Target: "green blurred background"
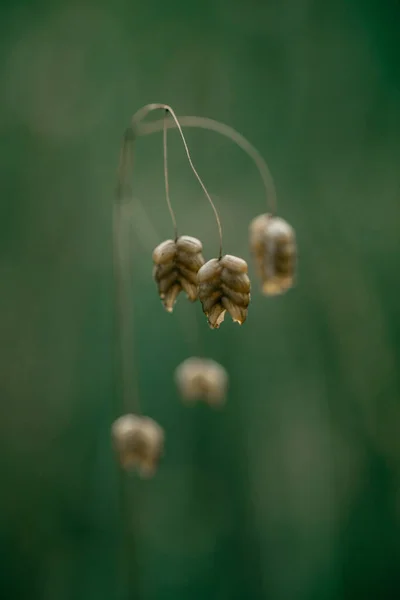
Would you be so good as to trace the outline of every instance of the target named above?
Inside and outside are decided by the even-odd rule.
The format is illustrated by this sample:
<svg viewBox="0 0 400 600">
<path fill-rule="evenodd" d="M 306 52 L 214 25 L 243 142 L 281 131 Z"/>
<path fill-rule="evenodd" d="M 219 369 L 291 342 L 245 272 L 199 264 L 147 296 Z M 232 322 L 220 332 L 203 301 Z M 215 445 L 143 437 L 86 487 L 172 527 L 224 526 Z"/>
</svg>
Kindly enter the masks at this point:
<svg viewBox="0 0 400 600">
<path fill-rule="evenodd" d="M 263 0 L 143 1 L 15 2 L 0 8 L 0 131 L 1 180 L 0 261 L 1 389 L 0 598 L 39 600 L 186 600 L 300 600 L 400 598 L 400 491 L 399 314 L 400 70 L 399 51 L 400 5 L 393 0 Z M 227 320 L 218 332 L 209 330 L 200 309 L 180 299 L 172 316 L 163 311 L 151 275 L 151 249 L 173 233 L 164 199 L 161 134 L 138 140 L 134 182 L 135 206 L 134 279 L 135 365 L 143 410 L 166 428 L 166 453 L 154 480 L 129 479 L 128 546 L 122 546 L 117 474 L 109 434 L 115 396 L 111 217 L 121 136 L 133 112 L 147 102 L 169 102 L 178 113 L 211 117 L 234 126 L 256 145 L 267 160 L 276 181 L 280 214 L 295 227 L 299 246 L 298 286 L 283 297 L 268 299 L 260 295 L 252 268 L 253 292 L 248 321 L 241 329 Z M 187 138 L 197 167 L 216 202 L 223 222 L 225 251 L 248 259 L 247 230 L 249 220 L 266 209 L 262 186 L 253 164 L 240 149 L 211 131 L 187 130 Z M 207 259 L 218 252 L 217 232 L 212 213 L 188 165 L 176 131 L 170 133 L 170 188 L 181 232 L 202 238 Z M 171 378 L 177 364 L 200 349 L 226 366 L 232 379 L 226 410 L 182 406 Z"/>
</svg>

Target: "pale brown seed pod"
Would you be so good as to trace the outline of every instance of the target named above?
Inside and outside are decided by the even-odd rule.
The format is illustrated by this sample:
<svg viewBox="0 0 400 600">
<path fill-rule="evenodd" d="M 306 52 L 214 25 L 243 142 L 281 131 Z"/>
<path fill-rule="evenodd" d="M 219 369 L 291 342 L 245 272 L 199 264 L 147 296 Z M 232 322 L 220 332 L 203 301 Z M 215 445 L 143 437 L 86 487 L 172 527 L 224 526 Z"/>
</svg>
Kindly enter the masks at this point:
<svg viewBox="0 0 400 600">
<path fill-rule="evenodd" d="M 247 264 L 243 259 L 230 255 L 226 255 L 219 259 L 211 259 L 200 268 L 197 275 L 198 281 L 199 298 L 202 303 L 203 311 L 207 315 L 209 326 L 215 330 L 223 322 L 226 310 L 230 313 L 233 321 L 243 325 L 247 317 L 248 307 L 250 300 L 250 281 L 247 273 L 248 269 Z"/>
<path fill-rule="evenodd" d="M 202 255 L 202 243 L 196 238 L 188 236 L 179 236 L 176 241 L 172 240 L 167 240 L 158 245 L 153 252 L 153 276 L 157 284 L 160 297 L 167 311 L 172 312 L 178 295 L 183 290 L 187 295 L 188 299 L 192 302 L 196 300 L 198 295 L 197 282 L 197 273 L 199 269 L 204 263 L 204 259 Z"/>
<path fill-rule="evenodd" d="M 228 375 L 224 367 L 212 359 L 194 357 L 190 357 L 181 363 L 177 368 L 175 372 L 175 381 L 182 397 L 185 401 L 192 402 L 196 400 L 203 400 L 211 406 L 217 406 L 222 405 L 225 401 L 228 383 Z"/>
<path fill-rule="evenodd" d="M 251 222 L 249 227 L 250 247 L 255 260 L 257 271 L 262 283 L 262 290 L 265 295 L 275 295 L 284 293 L 294 285 L 297 252 L 294 229 L 284 219 L 267 214 L 261 214 Z"/>
<path fill-rule="evenodd" d="M 160 458 L 163 452 L 164 440 L 164 431 L 155 421 L 148 417 L 131 414 L 127 414 L 118 418 L 112 425 L 112 438 L 115 450 L 122 468 L 128 471 L 137 470 L 142 477 L 151 477 L 155 472 Z"/>
</svg>

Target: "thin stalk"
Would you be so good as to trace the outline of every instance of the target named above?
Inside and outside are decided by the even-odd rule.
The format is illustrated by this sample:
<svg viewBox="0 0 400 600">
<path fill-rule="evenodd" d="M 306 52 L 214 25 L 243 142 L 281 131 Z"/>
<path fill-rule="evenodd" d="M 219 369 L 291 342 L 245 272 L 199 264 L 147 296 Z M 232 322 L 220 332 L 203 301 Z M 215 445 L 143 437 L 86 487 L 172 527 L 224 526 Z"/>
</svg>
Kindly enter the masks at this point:
<svg viewBox="0 0 400 600">
<path fill-rule="evenodd" d="M 140 408 L 139 395 L 137 387 L 137 379 L 134 375 L 133 336 L 133 321 L 131 317 L 133 303 L 131 299 L 132 291 L 132 272 L 131 259 L 132 253 L 129 222 L 125 217 L 131 213 L 130 206 L 132 199 L 132 191 L 129 181 L 129 175 L 132 168 L 133 158 L 133 139 L 132 132 L 127 131 L 124 137 L 118 169 L 118 182 L 113 213 L 113 243 L 116 322 L 116 332 L 120 370 L 120 391 L 121 405 L 117 407 L 115 418 L 127 412 L 135 412 L 140 414 Z"/>
<path fill-rule="evenodd" d="M 178 236 L 177 224 L 174 212 L 171 204 L 169 192 L 168 168 L 167 145 L 167 137 L 166 116 L 164 116 L 163 123 L 164 123 L 163 130 L 163 147 L 164 169 L 164 176 L 165 186 L 166 200 L 172 221 L 174 229 L 175 242 L 177 240 Z"/>
<path fill-rule="evenodd" d="M 179 121 L 173 109 L 169 105 L 153 103 L 155 104 L 149 104 L 143 107 L 133 115 L 131 122 L 131 133 L 135 138 L 139 135 L 141 122 L 147 115 L 155 110 L 163 110 L 169 112 L 172 118 L 174 123 L 180 134 L 188 160 L 190 166 L 193 172 L 204 192 L 213 210 L 217 224 L 219 235 L 219 258 L 222 258 L 222 227 L 218 212 L 215 205 L 200 176 L 194 166 L 186 140 Z M 163 123 L 165 119 L 160 122 Z"/>
</svg>

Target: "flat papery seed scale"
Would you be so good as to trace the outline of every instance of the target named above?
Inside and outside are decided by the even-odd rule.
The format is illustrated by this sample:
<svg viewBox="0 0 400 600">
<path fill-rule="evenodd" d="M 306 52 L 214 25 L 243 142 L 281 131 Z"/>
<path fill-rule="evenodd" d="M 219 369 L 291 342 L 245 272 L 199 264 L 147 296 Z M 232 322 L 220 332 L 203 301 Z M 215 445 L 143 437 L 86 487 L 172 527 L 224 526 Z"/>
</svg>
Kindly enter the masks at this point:
<svg viewBox="0 0 400 600">
<path fill-rule="evenodd" d="M 257 272 L 262 284 L 262 292 L 266 295 L 275 295 L 284 293 L 294 285 L 297 256 L 296 242 L 294 229 L 284 220 L 279 217 L 274 217 L 268 214 L 262 214 L 255 218 L 250 224 L 249 230 L 250 248 L 255 260 Z"/>
<path fill-rule="evenodd" d="M 217 362 L 211 359 L 195 357 L 190 357 L 181 363 L 177 368 L 175 372 L 175 381 L 182 397 L 185 401 L 192 402 L 199 400 L 203 400 L 212 406 L 217 406 L 224 403 L 226 396 L 228 384 L 228 374 L 224 367 Z"/>
<path fill-rule="evenodd" d="M 226 255 L 219 259 L 212 259 L 203 265 L 197 274 L 199 291 L 199 298 L 202 304 L 203 311 L 207 317 L 210 328 L 217 329 L 223 321 L 227 311 L 235 322 L 243 324 L 247 317 L 248 307 L 250 300 L 250 281 L 247 274 L 248 268 L 247 264 L 243 259 L 230 255 Z"/>
<path fill-rule="evenodd" d="M 167 240 L 158 245 L 153 252 L 153 276 L 158 287 L 159 294 L 167 311 L 172 312 L 179 293 L 183 290 L 190 301 L 194 302 L 198 298 L 197 275 L 200 268 L 205 262 L 202 253 L 202 243 L 196 238 L 189 236 L 179 236 L 176 241 L 172 240 Z"/>
<path fill-rule="evenodd" d="M 150 418 L 133 414 L 127 414 L 118 418 L 112 425 L 112 441 L 120 464 L 123 469 L 127 471 L 132 471 L 137 470 L 142 477 L 150 477 L 154 475 L 164 448 L 164 432 L 160 425 Z"/>
</svg>

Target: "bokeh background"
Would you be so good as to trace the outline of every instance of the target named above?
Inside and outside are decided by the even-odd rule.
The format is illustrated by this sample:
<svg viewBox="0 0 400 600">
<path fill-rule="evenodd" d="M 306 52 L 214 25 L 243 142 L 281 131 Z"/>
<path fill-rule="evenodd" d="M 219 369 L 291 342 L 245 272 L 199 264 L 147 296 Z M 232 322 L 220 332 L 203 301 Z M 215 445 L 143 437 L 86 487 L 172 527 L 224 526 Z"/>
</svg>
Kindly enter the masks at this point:
<svg viewBox="0 0 400 600">
<path fill-rule="evenodd" d="M 0 149 L 1 165 L 0 236 L 0 412 L 0 596 L 16 600 L 106 600 L 135 598 L 146 600 L 264 600 L 386 599 L 400 597 L 400 539 L 399 268 L 400 118 L 399 3 L 388 0 L 220 0 L 152 2 L 127 1 L 31 2 L 18 0 L 0 5 Z M 133 112 L 147 102 L 168 102 L 178 113 L 212 117 L 235 127 L 261 150 L 276 180 L 280 214 L 295 227 L 299 246 L 298 286 L 281 298 L 262 298 L 252 271 L 253 291 L 248 321 L 241 329 L 227 320 L 218 332 L 209 330 L 200 309 L 180 299 L 172 316 L 163 311 L 151 275 L 152 248 L 173 233 L 164 199 L 161 134 L 138 140 L 133 183 L 133 269 L 134 366 L 143 410 L 166 428 L 166 453 L 155 478 L 146 482 L 134 477 L 125 482 L 128 511 L 121 521 L 117 472 L 108 433 L 115 414 L 114 299 L 112 268 L 112 209 L 121 136 Z M 193 159 L 221 212 L 225 251 L 249 259 L 247 231 L 249 220 L 266 209 L 263 188 L 254 165 L 240 149 L 214 132 L 186 130 Z M 176 131 L 170 133 L 170 193 L 181 232 L 202 238 L 207 259 L 218 253 L 217 231 L 210 207 L 191 173 Z M 181 405 L 171 376 L 184 358 L 202 351 L 228 368 L 232 381 L 226 409 L 216 412 L 202 405 L 191 408 Z"/>
</svg>

